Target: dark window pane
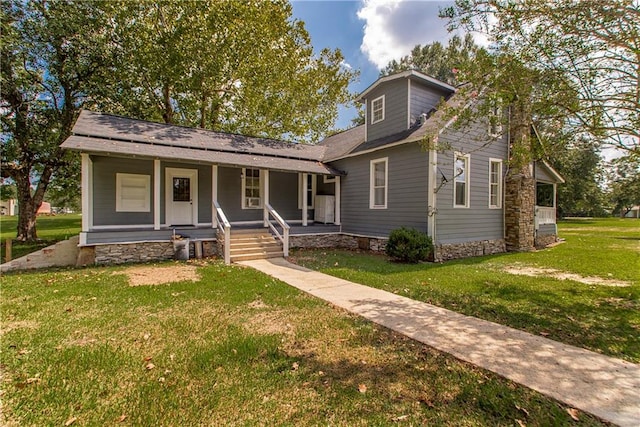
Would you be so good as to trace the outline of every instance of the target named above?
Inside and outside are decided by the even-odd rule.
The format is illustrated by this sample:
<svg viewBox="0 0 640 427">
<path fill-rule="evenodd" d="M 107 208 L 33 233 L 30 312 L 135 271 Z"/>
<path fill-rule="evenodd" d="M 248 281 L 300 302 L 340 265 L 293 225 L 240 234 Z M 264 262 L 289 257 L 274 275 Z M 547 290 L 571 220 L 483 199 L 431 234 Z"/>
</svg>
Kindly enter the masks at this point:
<svg viewBox="0 0 640 427">
<path fill-rule="evenodd" d="M 187 202 L 191 200 L 190 193 L 190 178 L 173 178 L 173 201 L 182 202 Z"/>
</svg>

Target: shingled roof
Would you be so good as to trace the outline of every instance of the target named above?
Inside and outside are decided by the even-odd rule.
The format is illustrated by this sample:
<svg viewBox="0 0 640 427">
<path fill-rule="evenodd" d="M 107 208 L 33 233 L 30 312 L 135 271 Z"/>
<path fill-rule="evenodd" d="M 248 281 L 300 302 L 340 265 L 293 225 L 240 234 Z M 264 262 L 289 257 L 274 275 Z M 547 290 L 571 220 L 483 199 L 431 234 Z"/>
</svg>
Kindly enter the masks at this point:
<svg viewBox="0 0 640 427">
<path fill-rule="evenodd" d="M 336 175 L 341 173 L 320 162 L 324 157 L 326 147 L 291 143 L 272 139 L 260 138 L 150 122 L 83 110 L 72 130 L 72 135 L 62 144 L 63 148 L 98 154 L 131 156 L 205 162 L 215 164 L 245 167 L 258 167 L 284 171 L 301 172 L 329 175 Z"/>
</svg>

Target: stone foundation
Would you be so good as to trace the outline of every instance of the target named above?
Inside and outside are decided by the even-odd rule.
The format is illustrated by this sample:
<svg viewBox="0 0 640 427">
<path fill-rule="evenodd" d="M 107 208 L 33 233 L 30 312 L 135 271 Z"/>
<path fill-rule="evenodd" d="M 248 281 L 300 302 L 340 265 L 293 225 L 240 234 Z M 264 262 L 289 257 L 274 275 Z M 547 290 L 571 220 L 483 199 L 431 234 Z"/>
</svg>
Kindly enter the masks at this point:
<svg viewBox="0 0 640 427">
<path fill-rule="evenodd" d="M 542 249 L 558 241 L 557 235 L 553 234 L 549 234 L 551 235 L 540 235 L 536 236 L 535 241 L 535 247 L 538 249 Z"/>
<path fill-rule="evenodd" d="M 137 242 L 139 243 L 117 244 L 106 244 L 82 248 L 87 252 L 91 247 L 93 250 L 95 264 L 103 265 L 129 263 L 157 261 L 174 259 L 174 249 L 173 242 Z M 218 255 L 216 241 L 202 241 L 203 257 L 208 257 Z M 189 245 L 190 258 L 194 258 L 195 254 L 194 242 L 192 240 Z"/>
<path fill-rule="evenodd" d="M 387 239 L 360 237 L 344 234 L 327 234 L 323 235 L 305 235 L 289 236 L 290 248 L 335 248 L 348 249 L 352 250 L 357 249 L 368 250 L 374 252 L 384 252 L 387 243 Z"/>
<path fill-rule="evenodd" d="M 438 262 L 456 259 L 494 254 L 498 253 L 502 253 L 506 251 L 505 239 L 492 240 L 476 241 L 451 244 L 438 244 L 435 249 L 435 255 L 434 260 Z"/>
<path fill-rule="evenodd" d="M 530 175 L 530 171 L 525 167 L 521 174 L 509 175 L 505 181 L 505 200 L 504 205 L 505 217 L 506 249 L 509 251 L 530 251 L 534 249 L 534 238 L 535 234 L 534 225 L 535 203 L 535 179 Z"/>
</svg>

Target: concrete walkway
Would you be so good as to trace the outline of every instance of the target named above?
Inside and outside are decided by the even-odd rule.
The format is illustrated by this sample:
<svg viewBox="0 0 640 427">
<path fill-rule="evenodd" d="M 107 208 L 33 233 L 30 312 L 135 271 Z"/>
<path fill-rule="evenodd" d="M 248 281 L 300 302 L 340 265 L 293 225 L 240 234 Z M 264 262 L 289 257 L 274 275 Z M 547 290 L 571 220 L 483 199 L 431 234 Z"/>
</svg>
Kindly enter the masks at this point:
<svg viewBox="0 0 640 427">
<path fill-rule="evenodd" d="M 640 365 L 605 356 L 497 324 L 467 316 L 380 290 L 361 285 L 310 270 L 290 263 L 283 259 L 242 261 L 238 264 L 252 267 L 310 294 L 416 340 L 559 400 L 570 406 L 592 414 L 621 426 L 640 427 Z"/>
</svg>

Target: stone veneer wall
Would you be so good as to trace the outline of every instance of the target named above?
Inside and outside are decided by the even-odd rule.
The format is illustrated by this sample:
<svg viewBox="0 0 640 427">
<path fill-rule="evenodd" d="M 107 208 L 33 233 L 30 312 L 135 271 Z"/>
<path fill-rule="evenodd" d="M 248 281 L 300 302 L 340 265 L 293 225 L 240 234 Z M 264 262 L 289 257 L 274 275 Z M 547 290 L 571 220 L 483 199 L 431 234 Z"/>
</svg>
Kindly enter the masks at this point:
<svg viewBox="0 0 640 427">
<path fill-rule="evenodd" d="M 540 235 L 536 236 L 535 241 L 535 247 L 540 249 L 548 246 L 558 241 L 557 235 L 553 234 L 548 234 L 550 235 Z"/>
<path fill-rule="evenodd" d="M 506 250 L 511 251 L 530 251 L 534 249 L 534 240 L 535 232 L 534 225 L 535 203 L 535 179 L 528 173 L 524 174 L 509 175 L 505 181 L 505 200 L 504 204 L 505 220 Z"/>
<path fill-rule="evenodd" d="M 175 252 L 172 242 L 136 242 L 138 243 L 116 244 L 107 244 L 97 245 L 93 247 L 95 264 L 115 264 L 156 261 L 173 259 Z M 219 253 L 215 241 L 202 241 L 203 255 L 205 257 L 217 255 Z M 195 257 L 194 242 L 190 242 L 189 249 L 191 259 Z"/>
<path fill-rule="evenodd" d="M 384 252 L 386 245 L 387 239 L 377 238 L 361 237 L 344 234 L 325 234 L 323 235 L 298 235 L 289 237 L 290 247 L 295 248 L 332 248 L 355 249 L 369 250 L 373 252 Z"/>
<path fill-rule="evenodd" d="M 450 244 L 438 244 L 435 249 L 434 261 L 438 262 L 443 261 L 469 257 L 487 255 L 506 252 L 506 248 L 505 239 L 497 239 L 493 240 L 475 241 L 462 243 Z"/>
</svg>

